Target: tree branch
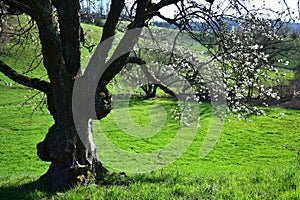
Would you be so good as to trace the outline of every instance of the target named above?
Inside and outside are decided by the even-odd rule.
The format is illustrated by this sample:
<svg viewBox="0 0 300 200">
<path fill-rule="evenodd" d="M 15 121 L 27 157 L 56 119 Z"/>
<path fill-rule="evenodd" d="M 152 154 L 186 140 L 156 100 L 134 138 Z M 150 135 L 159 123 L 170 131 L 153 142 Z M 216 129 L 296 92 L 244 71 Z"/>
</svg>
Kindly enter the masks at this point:
<svg viewBox="0 0 300 200">
<path fill-rule="evenodd" d="M 29 4 L 26 4 L 26 3 L 22 1 L 8 0 L 3 2 L 5 3 L 3 4 L 10 6 L 7 9 L 7 13 L 4 14 L 17 15 L 19 15 L 23 13 L 28 13 L 28 14 L 32 12 L 31 7 L 30 9 Z M 5 13 L 0 13 L 3 14 Z M 0 2 L 2 2 L 1 0 Z"/>
<path fill-rule="evenodd" d="M 109 66 L 104 72 L 101 78 L 100 83 L 101 84 L 106 86 L 109 82 L 111 80 L 121 71 L 125 64 L 130 53 L 129 53 L 137 42 L 137 40 L 141 33 L 141 29 L 136 29 L 136 31 L 131 32 L 129 31 L 128 30 L 122 38 L 109 61 L 106 63 L 110 63 Z M 138 28 L 142 28 L 144 25 L 145 15 L 145 11 L 147 7 L 147 2 L 143 0 L 137 0 L 137 12 L 135 16 L 134 21 L 128 26 L 132 26 L 128 29 Z M 121 52 L 128 52 L 120 56 L 119 55 L 120 51 Z M 104 31 L 103 29 L 103 33 L 104 35 Z"/>
<path fill-rule="evenodd" d="M 127 61 L 127 63 L 132 63 L 140 65 L 143 72 L 146 76 L 149 81 L 153 84 L 156 85 L 162 90 L 166 93 L 174 97 L 177 95 L 170 89 L 166 86 L 158 79 L 151 74 L 146 66 L 145 67 L 146 62 L 142 59 L 138 57 L 129 57 Z"/>
<path fill-rule="evenodd" d="M 132 64 L 145 65 L 146 63 L 144 60 L 139 57 L 134 57 L 136 56 L 132 57 L 128 57 L 128 58 L 125 64 L 130 63 Z"/>
<path fill-rule="evenodd" d="M 62 53 L 65 61 L 65 65 L 67 70 L 72 76 L 76 76 L 80 67 L 80 56 L 79 45 L 80 47 L 79 36 L 80 22 L 78 13 L 80 9 L 79 1 L 69 0 L 59 1 L 59 3 L 56 3 L 57 13 L 60 30 L 60 36 L 62 43 Z"/>
<path fill-rule="evenodd" d="M 124 8 L 125 4 L 125 0 L 113 0 L 111 4 L 109 13 L 103 29 L 102 37 L 100 43 L 111 37 L 115 35 L 116 27 L 118 23 L 119 18 L 123 8 Z"/>
<path fill-rule="evenodd" d="M 159 3 L 155 4 L 154 5 L 154 10 L 157 11 L 162 8 L 169 5 L 174 4 L 175 4 L 181 0 L 161 0 Z"/>
<path fill-rule="evenodd" d="M 9 78 L 16 82 L 25 86 L 39 90 L 47 94 L 49 93 L 50 83 L 40 79 L 36 78 L 31 78 L 18 73 L 10 67 L 7 64 L 0 60 L 0 72 L 1 72 Z"/>
</svg>

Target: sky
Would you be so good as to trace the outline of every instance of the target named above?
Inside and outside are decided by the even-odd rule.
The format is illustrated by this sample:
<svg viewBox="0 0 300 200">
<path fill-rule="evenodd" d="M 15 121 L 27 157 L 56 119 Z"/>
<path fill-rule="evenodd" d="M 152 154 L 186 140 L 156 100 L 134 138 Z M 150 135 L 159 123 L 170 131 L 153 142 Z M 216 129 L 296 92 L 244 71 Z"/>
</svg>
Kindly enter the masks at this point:
<svg viewBox="0 0 300 200">
<path fill-rule="evenodd" d="M 264 7 L 271 9 L 275 11 L 279 11 L 280 12 L 286 10 L 286 7 L 282 0 L 240 0 L 240 2 L 251 2 L 247 4 L 247 9 L 253 9 L 260 8 L 264 5 L 266 6 Z M 294 19 L 296 19 L 296 23 L 300 23 L 300 20 L 295 18 L 297 17 L 299 18 L 298 5 L 297 6 L 298 0 L 285 0 L 285 1 L 288 5 L 290 7 L 290 11 L 295 13 L 294 15 Z M 164 7 L 164 8 L 159 11 L 166 17 L 172 18 L 176 9 L 176 8 L 173 4 L 173 6 Z M 222 0 L 216 0 L 213 4 L 213 8 L 215 8 L 215 10 L 218 5 L 222 5 L 219 7 L 223 8 L 222 7 L 226 6 L 225 4 L 229 2 L 229 0 L 226 1 Z M 204 0 L 194 0 L 209 7 L 210 4 Z M 102 4 L 103 3 L 105 8 L 106 8 L 106 4 L 111 0 L 102 0 Z M 162 0 L 151 0 L 155 3 L 156 3 Z M 270 14 L 271 12 L 264 11 L 265 14 Z M 128 2 L 132 2 L 134 0 L 125 0 Z M 273 15 L 272 18 L 276 18 L 278 17 Z M 154 18 L 154 20 L 159 20 L 159 18 Z M 95 1 L 98 3 L 101 1 Z M 267 18 L 267 15 L 263 17 Z M 287 21 L 289 20 L 284 20 Z"/>
<path fill-rule="evenodd" d="M 255 0 L 250 0 L 250 1 L 247 5 L 247 9 L 253 9 L 262 8 L 265 4 L 265 8 L 272 9 L 272 10 L 281 12 L 287 10 L 285 5 L 282 0 Z M 296 19 L 296 22 L 300 23 L 300 20 L 295 18 L 299 17 L 298 7 L 297 4 L 298 0 L 285 0 L 287 4 L 290 8 L 291 13 L 294 12 L 293 18 Z M 176 8 L 175 6 L 169 6 L 160 10 L 160 11 L 165 17 L 169 17 L 170 18 L 174 16 L 174 12 Z M 225 4 L 224 2 L 228 2 L 229 1 L 219 0 L 215 0 L 214 4 L 213 2 L 213 6 L 216 10 L 217 5 L 220 4 L 225 7 L 224 3 Z M 197 0 L 201 3 L 206 4 L 208 7 L 210 4 L 204 0 Z M 265 15 L 269 15 L 272 13 L 265 10 L 264 13 Z M 273 15 L 275 14 L 273 14 L 269 17 L 273 18 L 277 18 L 278 17 Z M 269 16 L 263 16 L 267 18 Z M 156 18 L 155 20 L 160 20 Z M 281 3 L 278 2 L 282 1 L 281 2 Z"/>
</svg>

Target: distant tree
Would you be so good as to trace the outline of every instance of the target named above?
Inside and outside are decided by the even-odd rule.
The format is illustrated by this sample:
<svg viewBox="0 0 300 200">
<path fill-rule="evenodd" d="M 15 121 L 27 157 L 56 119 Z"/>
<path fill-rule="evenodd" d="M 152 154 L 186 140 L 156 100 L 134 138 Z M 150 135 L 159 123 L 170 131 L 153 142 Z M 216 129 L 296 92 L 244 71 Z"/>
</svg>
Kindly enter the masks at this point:
<svg viewBox="0 0 300 200">
<path fill-rule="evenodd" d="M 99 14 L 102 18 L 103 15 L 104 9 L 103 3 L 103 0 L 98 0 L 99 4 L 98 2 L 99 8 Z"/>
<path fill-rule="evenodd" d="M 10 26 L 11 28 L 11 19 L 9 19 L 9 16 L 7 16 L 3 15 L 3 12 L 5 12 L 2 8 L 0 11 L 0 35 L 1 33 L 0 41 L 2 45 L 1 44 L 0 51 L 2 53 L 4 53 L 4 48 L 5 44 L 11 41 L 12 37 L 12 36 L 8 34 L 9 28 Z M 3 5 L 2 6 L 3 8 Z"/>
<path fill-rule="evenodd" d="M 86 0 L 86 4 L 87 12 L 88 15 L 91 14 L 91 4 L 90 0 Z"/>
<path fill-rule="evenodd" d="M 110 4 L 109 1 L 106 1 L 105 6 L 106 4 L 105 13 L 108 18 L 109 11 L 110 9 L 110 5 L 109 7 Z"/>
<path fill-rule="evenodd" d="M 222 88 L 221 84 L 225 84 L 227 89 L 228 106 L 240 116 L 261 112 L 255 107 L 249 106 L 249 102 L 255 100 L 264 104 L 271 98 L 277 101 L 280 97 L 269 85 L 277 84 L 279 80 L 277 77 L 279 75 L 276 66 L 283 64 L 278 62 L 279 57 L 283 56 L 287 58 L 293 55 L 297 55 L 298 47 L 298 42 L 287 34 L 291 32 L 284 26 L 285 23 L 278 19 L 274 20 L 259 19 L 254 16 L 248 19 L 235 17 L 230 19 L 225 16 L 211 16 L 211 20 L 216 20 L 215 26 L 211 26 L 208 22 L 195 23 L 199 31 L 194 32 L 194 26 L 186 27 L 192 38 L 206 47 L 211 54 L 205 53 L 207 57 L 212 57 L 213 62 L 197 62 L 202 66 L 193 66 L 191 60 L 196 60 L 197 58 L 187 51 L 180 53 L 181 56 L 185 54 L 185 57 L 177 58 L 176 54 L 172 54 L 163 50 L 149 51 L 145 54 L 147 58 L 140 55 L 147 63 L 172 64 L 172 70 L 176 71 L 182 75 L 193 87 L 197 88 L 198 96 L 200 100 L 210 100 L 211 97 L 208 92 L 208 84 L 201 72 L 203 68 L 210 67 L 213 63 L 220 71 L 223 82 L 217 84 Z M 141 86 L 147 97 L 154 97 L 158 86 L 153 83 L 163 82 L 158 79 L 163 79 L 165 75 L 155 75 L 155 81 L 150 84 L 143 85 Z M 145 79 L 141 75 L 132 74 L 132 81 L 137 81 Z M 248 111 L 241 115 L 241 108 L 249 107 L 243 110 Z M 163 31 L 157 34 L 164 38 Z M 284 64 L 287 65 L 288 61 L 284 60 Z M 212 34 L 214 30 L 218 34 Z M 154 80 L 152 76 L 149 80 Z M 138 69 L 142 71 L 143 67 Z"/>
</svg>

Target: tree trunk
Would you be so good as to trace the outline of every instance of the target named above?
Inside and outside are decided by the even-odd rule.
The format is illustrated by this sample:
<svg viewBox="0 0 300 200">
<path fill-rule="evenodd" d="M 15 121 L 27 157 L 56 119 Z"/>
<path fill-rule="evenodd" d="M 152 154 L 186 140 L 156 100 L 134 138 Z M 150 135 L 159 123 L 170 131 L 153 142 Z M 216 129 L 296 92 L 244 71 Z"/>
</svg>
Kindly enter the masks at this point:
<svg viewBox="0 0 300 200">
<path fill-rule="evenodd" d="M 86 129 L 87 133 L 87 137 L 84 145 L 81 138 L 79 138 L 77 131 L 72 118 L 66 118 L 65 121 L 56 123 L 50 128 L 45 140 L 37 145 L 38 155 L 43 161 L 51 161 L 51 164 L 48 170 L 39 180 L 43 183 L 43 187 L 49 192 L 63 191 L 79 184 L 87 184 L 89 181 L 102 173 L 106 173 L 107 171 L 102 165 L 97 156 L 97 149 L 91 138 L 92 130 L 91 120 L 86 121 L 86 127 L 81 127 Z"/>
<path fill-rule="evenodd" d="M 51 113 L 54 115 L 55 123 L 49 130 L 43 142 L 40 142 L 37 146 L 37 155 L 44 161 L 51 161 L 50 169 L 40 179 L 44 187 L 48 191 L 62 191 L 79 184 L 87 184 L 89 180 L 101 176 L 101 174 L 108 172 L 102 165 L 98 158 L 96 145 L 94 143 L 92 139 L 92 120 L 90 117 L 90 112 L 79 112 L 81 115 L 74 116 L 74 109 L 72 106 L 72 92 L 73 86 L 64 88 L 65 94 L 59 97 L 48 95 L 48 107 Z M 95 99 L 97 103 L 93 105 L 81 103 L 76 109 L 88 110 L 92 109 L 96 110 L 98 120 L 104 117 L 111 111 L 111 97 L 105 87 L 98 87 Z M 61 89 L 56 87 L 55 91 L 59 91 Z M 62 109 L 63 111 L 57 112 L 57 109 Z M 87 102 L 83 98 L 82 102 Z M 91 98 L 87 96 L 86 98 Z"/>
<path fill-rule="evenodd" d="M 44 140 L 37 145 L 37 154 L 42 160 L 51 162 L 49 169 L 40 179 L 43 186 L 47 191 L 62 191 L 68 189 L 74 185 L 87 183 L 90 178 L 95 177 L 97 174 L 107 172 L 98 159 L 96 147 L 92 140 L 92 127 L 90 116 L 82 116 L 80 127 L 75 126 L 73 118 L 72 101 L 72 97 L 75 78 L 80 67 L 79 36 L 79 30 L 80 26 L 79 19 L 79 2 L 69 0 L 67 1 L 53 1 L 57 9 L 59 26 L 53 17 L 53 8 L 51 2 L 43 2 L 37 1 L 31 6 L 37 11 L 32 13 L 32 17 L 36 20 L 39 31 L 41 41 L 44 60 L 44 65 L 47 71 L 50 82 L 50 87 L 47 93 L 48 108 L 55 121 L 54 125 L 50 128 Z M 100 106 L 102 113 L 109 113 L 104 108 L 108 108 L 111 106 Z M 78 131 L 84 132 L 79 135 Z M 84 105 L 90 107 L 92 105 Z"/>
</svg>

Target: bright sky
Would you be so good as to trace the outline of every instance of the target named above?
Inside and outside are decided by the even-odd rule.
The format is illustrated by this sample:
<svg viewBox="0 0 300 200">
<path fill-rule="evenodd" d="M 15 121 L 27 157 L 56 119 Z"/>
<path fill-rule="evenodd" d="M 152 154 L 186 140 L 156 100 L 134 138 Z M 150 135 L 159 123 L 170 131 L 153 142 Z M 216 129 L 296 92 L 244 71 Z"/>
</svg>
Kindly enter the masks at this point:
<svg viewBox="0 0 300 200">
<path fill-rule="evenodd" d="M 283 0 L 240 0 L 240 2 L 249 2 L 245 5 L 247 5 L 247 9 L 255 9 L 262 8 L 263 4 L 267 8 L 271 9 L 275 11 L 279 11 L 279 12 L 287 10 L 286 8 L 287 8 L 285 4 L 284 5 Z M 290 13 L 294 12 L 293 16 L 296 21 L 296 22 L 300 23 L 299 17 L 298 4 L 297 6 L 298 0 L 285 0 L 285 1 L 290 8 Z M 174 16 L 174 12 L 177 8 L 174 6 L 167 6 L 169 7 L 165 7 L 159 11 L 166 17 L 171 18 Z M 229 0 L 215 0 L 214 4 L 213 2 L 213 6 L 216 10 L 219 4 L 221 8 L 225 8 L 227 2 L 228 5 Z M 210 4 L 205 0 L 194 0 L 200 3 L 198 4 L 203 4 L 207 5 L 208 8 Z M 106 7 L 106 2 L 111 1 L 109 0 L 102 0 L 102 2 Z M 126 2 L 131 3 L 135 0 L 126 0 Z M 263 13 L 266 15 L 272 13 L 266 11 Z M 151 0 L 156 3 L 162 0 Z M 154 20 L 158 20 L 161 21 L 157 16 Z M 273 15 L 272 18 L 277 18 L 278 16 Z M 264 17 L 267 18 L 267 16 Z"/>
<path fill-rule="evenodd" d="M 280 11 L 278 12 L 286 11 L 287 9 L 286 5 L 284 4 L 282 0 L 249 0 L 251 1 L 245 5 L 247 5 L 247 9 L 252 10 L 250 9 L 255 9 L 262 8 L 264 4 L 266 8 L 271 9 L 275 11 Z M 290 13 L 294 12 L 293 16 L 296 21 L 296 22 L 300 22 L 299 17 L 298 7 L 297 4 L 298 0 L 286 0 L 287 5 L 290 7 Z M 162 14 L 166 17 L 172 18 L 174 16 L 174 12 L 177 8 L 174 6 L 169 6 L 160 10 Z M 228 2 L 229 1 L 220 0 L 216 0 L 213 5 L 213 6 L 216 10 L 217 4 L 221 5 L 221 7 L 226 6 L 224 2 Z M 206 4 L 208 7 L 210 4 L 204 0 L 198 0 L 199 4 L 200 3 Z M 272 12 L 264 11 L 264 15 L 270 15 L 271 13 Z M 274 18 L 276 18 L 279 16 L 274 16 L 274 14 L 273 14 L 269 17 Z M 160 0 L 158 0 L 153 1 L 156 2 Z M 160 20 L 156 18 L 155 18 L 155 20 Z M 264 16 L 267 17 L 268 17 L 268 16 Z"/>
</svg>

